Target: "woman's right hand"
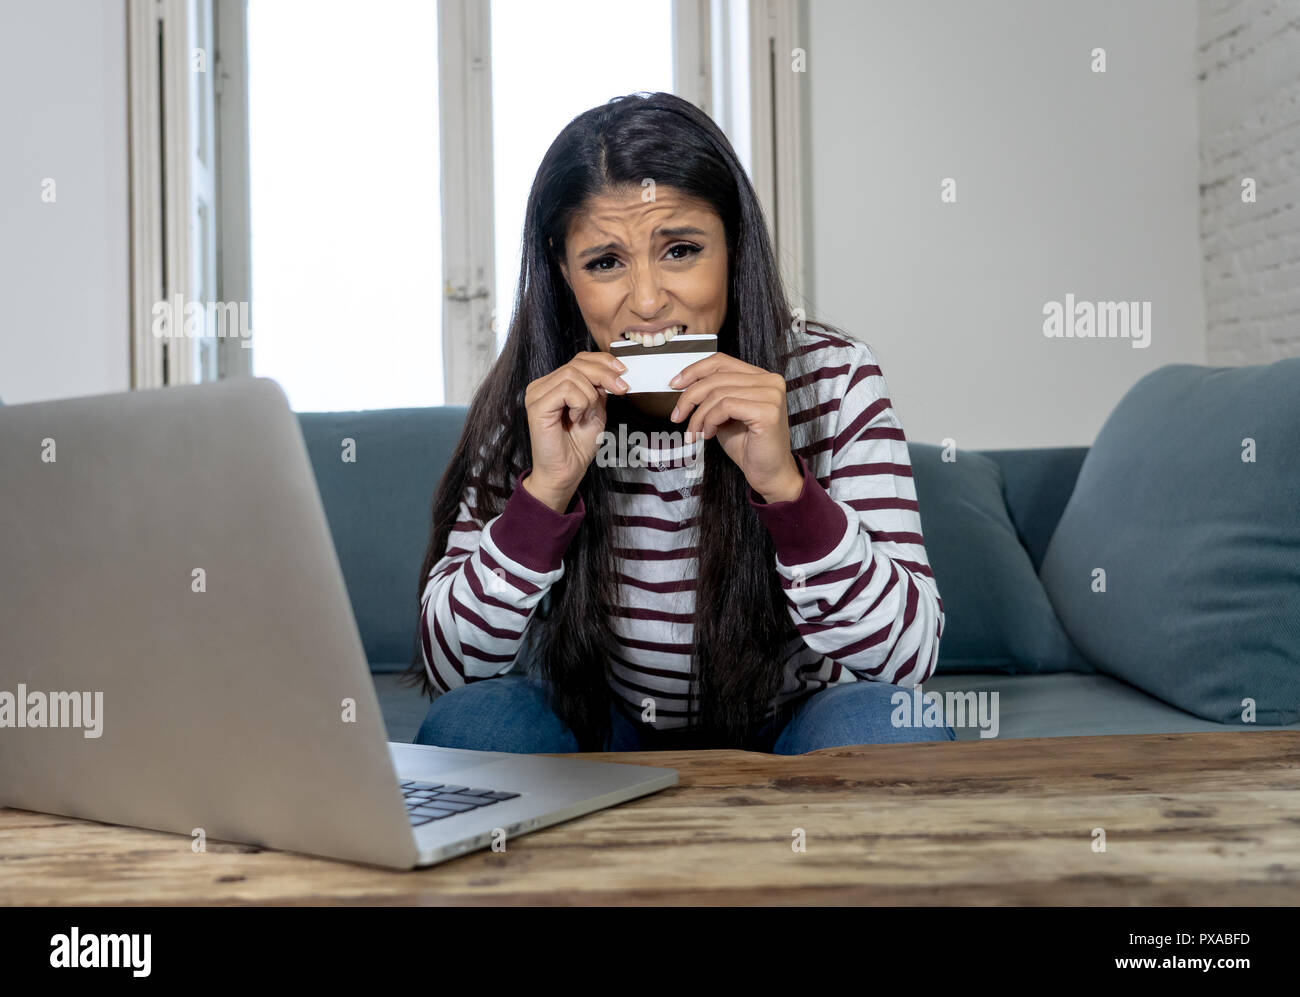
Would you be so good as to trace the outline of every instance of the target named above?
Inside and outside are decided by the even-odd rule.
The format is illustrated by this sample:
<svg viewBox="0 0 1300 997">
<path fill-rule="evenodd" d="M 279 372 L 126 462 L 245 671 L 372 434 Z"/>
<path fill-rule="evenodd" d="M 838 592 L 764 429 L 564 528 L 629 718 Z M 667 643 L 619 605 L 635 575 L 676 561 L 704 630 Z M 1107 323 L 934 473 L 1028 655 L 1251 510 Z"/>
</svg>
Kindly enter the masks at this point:
<svg viewBox="0 0 1300 997">
<path fill-rule="evenodd" d="M 607 352 L 579 352 L 569 362 L 529 384 L 524 395 L 531 444 L 532 470 L 523 480 L 523 487 L 534 497 L 563 514 L 595 454 L 606 422 L 605 399 L 607 391 L 622 395 L 629 387 L 619 374 L 626 370 L 625 365 Z"/>
</svg>

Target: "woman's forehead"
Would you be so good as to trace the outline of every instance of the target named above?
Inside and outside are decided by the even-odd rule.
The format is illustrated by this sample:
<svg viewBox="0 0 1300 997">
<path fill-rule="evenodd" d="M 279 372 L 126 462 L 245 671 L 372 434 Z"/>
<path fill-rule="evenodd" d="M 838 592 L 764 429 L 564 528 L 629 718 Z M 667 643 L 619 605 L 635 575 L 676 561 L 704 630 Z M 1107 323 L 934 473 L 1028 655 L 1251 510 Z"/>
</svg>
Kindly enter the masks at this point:
<svg viewBox="0 0 1300 997">
<path fill-rule="evenodd" d="M 655 190 L 653 198 L 643 198 L 641 193 L 636 190 L 600 193 L 589 198 L 570 220 L 569 231 L 574 233 L 587 228 L 598 228 L 604 225 L 624 226 L 667 225 L 672 221 L 691 223 L 704 228 L 720 225 L 721 220 L 708 202 L 671 189 L 660 187 Z"/>
</svg>

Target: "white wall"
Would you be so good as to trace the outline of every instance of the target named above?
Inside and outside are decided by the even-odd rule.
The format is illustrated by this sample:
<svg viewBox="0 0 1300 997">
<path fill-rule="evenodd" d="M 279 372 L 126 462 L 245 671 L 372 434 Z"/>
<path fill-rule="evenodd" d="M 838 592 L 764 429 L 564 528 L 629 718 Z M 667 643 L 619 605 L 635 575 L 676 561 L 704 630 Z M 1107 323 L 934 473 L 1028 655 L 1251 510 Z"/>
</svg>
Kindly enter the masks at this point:
<svg viewBox="0 0 1300 997">
<path fill-rule="evenodd" d="M 7 404 L 127 389 L 129 385 L 129 255 L 126 17 L 124 0 L 27 0 L 0 4 L 0 294 L 0 398 Z M 55 180 L 55 202 L 41 201 L 43 179 Z"/>
<path fill-rule="evenodd" d="M 1300 2 L 1201 0 L 1198 60 L 1202 75 L 1200 109 L 1202 204 L 1208 352 L 1212 364 L 1264 363 L 1300 354 L 1300 113 Z M 1243 179 L 1255 181 L 1255 201 L 1243 201 Z"/>
<path fill-rule="evenodd" d="M 1206 362 L 1199 234 L 1196 5 L 1182 0 L 810 0 L 808 51 L 812 202 L 811 314 L 839 325 L 875 349 L 909 440 L 936 442 L 950 436 L 966 449 L 1090 444 L 1109 411 L 1142 373 L 1171 362 Z M 1043 334 L 1043 305 L 1071 293 L 1078 299 L 1152 302 L 1152 345 L 1134 350 L 1131 339 L 1047 339 Z M 958 203 L 940 204 L 940 181 L 956 178 Z M 1092 48 L 1106 48 L 1107 73 L 1089 69 Z"/>
</svg>

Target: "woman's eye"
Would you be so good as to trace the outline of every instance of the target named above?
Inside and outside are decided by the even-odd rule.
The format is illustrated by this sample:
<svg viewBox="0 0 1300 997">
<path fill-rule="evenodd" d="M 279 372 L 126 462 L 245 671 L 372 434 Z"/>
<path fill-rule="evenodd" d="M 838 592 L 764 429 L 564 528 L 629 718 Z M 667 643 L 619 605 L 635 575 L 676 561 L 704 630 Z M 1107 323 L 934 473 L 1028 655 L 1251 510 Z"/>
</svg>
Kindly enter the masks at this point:
<svg viewBox="0 0 1300 997">
<path fill-rule="evenodd" d="M 700 247 L 692 244 L 683 243 L 672 246 L 668 251 L 670 260 L 680 261 L 700 252 Z M 616 265 L 618 261 L 611 254 L 591 261 L 585 265 L 584 269 L 594 272 L 609 272 L 615 267 L 602 265 L 608 263 Z M 671 255 L 681 251 L 682 255 Z"/>
</svg>

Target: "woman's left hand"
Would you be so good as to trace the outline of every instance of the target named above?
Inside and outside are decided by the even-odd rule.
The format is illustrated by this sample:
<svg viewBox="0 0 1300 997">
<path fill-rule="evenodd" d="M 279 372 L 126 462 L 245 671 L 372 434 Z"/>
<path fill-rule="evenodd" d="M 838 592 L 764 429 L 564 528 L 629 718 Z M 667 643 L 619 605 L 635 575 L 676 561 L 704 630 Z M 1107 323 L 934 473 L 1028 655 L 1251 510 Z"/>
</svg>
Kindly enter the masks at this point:
<svg viewBox="0 0 1300 997">
<path fill-rule="evenodd" d="M 693 433 L 707 439 L 715 434 L 727 455 L 741 469 L 749 484 L 766 502 L 789 501 L 801 495 L 803 476 L 791 448 L 784 376 L 748 364 L 725 354 L 717 353 L 687 366 L 670 383 L 670 387 L 683 389 L 671 418 L 675 423 L 690 417 L 686 425 L 687 442 L 696 438 Z"/>
</svg>

